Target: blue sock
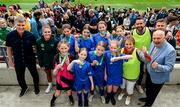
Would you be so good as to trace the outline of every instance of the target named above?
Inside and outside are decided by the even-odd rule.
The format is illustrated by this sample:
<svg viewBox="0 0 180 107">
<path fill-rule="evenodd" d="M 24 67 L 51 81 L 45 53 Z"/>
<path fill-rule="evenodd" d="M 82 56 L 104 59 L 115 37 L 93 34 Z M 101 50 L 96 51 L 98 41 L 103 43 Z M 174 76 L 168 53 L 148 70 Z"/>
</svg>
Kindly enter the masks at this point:
<svg viewBox="0 0 180 107">
<path fill-rule="evenodd" d="M 87 107 L 88 105 L 88 92 L 86 93 L 84 93 L 84 106 Z"/>
<path fill-rule="evenodd" d="M 94 95 L 94 90 L 92 90 L 90 91 L 91 95 Z"/>
<path fill-rule="evenodd" d="M 101 94 L 99 95 L 104 96 L 104 89 L 100 89 L 99 87 L 100 93 Z"/>
<path fill-rule="evenodd" d="M 82 93 L 77 93 L 78 99 L 78 106 L 82 106 Z"/>
</svg>

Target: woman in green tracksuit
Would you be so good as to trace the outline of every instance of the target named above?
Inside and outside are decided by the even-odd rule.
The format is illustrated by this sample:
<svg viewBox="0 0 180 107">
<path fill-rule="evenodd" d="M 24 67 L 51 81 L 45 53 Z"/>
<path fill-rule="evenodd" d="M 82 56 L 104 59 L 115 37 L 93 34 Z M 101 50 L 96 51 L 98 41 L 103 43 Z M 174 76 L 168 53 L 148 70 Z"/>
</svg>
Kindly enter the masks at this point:
<svg viewBox="0 0 180 107">
<path fill-rule="evenodd" d="M 47 90 L 46 88 L 45 93 L 49 93 L 51 91 L 52 85 L 52 77 L 51 72 L 53 68 L 53 63 L 54 57 L 57 52 L 57 45 L 58 41 L 54 38 L 51 35 L 51 28 L 49 26 L 45 26 L 43 29 L 43 36 L 37 40 L 36 45 L 37 43 L 37 53 L 40 67 L 43 68 L 47 75 L 48 85 Z"/>
</svg>

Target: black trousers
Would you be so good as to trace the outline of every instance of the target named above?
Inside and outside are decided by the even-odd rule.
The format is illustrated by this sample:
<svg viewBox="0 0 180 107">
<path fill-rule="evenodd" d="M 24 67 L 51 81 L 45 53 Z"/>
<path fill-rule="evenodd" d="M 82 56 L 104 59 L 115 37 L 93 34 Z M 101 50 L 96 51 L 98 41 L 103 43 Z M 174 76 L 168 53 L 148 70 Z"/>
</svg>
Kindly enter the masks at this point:
<svg viewBox="0 0 180 107">
<path fill-rule="evenodd" d="M 164 84 L 165 83 L 161 84 L 156 84 L 152 83 L 149 73 L 147 73 L 146 82 L 146 101 L 144 106 L 146 106 L 151 107 L 155 100 L 162 87 Z"/>
<path fill-rule="evenodd" d="M 26 66 L 30 72 L 31 75 L 33 79 L 34 87 L 35 89 L 39 89 L 39 76 L 37 71 L 36 64 L 30 64 L 24 65 L 26 64 L 18 65 L 15 64 L 15 69 L 18 82 L 21 88 L 23 89 L 27 88 L 27 85 L 25 79 L 25 72 Z"/>
<path fill-rule="evenodd" d="M 140 66 L 140 72 L 139 77 L 137 81 L 137 85 L 141 85 L 142 84 L 142 80 L 144 75 L 144 62 L 141 61 Z"/>
</svg>

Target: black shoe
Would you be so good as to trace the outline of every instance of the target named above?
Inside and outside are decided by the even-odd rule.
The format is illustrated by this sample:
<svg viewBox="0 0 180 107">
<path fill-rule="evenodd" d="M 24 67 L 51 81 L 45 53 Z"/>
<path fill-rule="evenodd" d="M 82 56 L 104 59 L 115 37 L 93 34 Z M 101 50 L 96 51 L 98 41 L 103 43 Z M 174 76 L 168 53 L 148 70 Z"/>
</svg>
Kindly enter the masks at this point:
<svg viewBox="0 0 180 107">
<path fill-rule="evenodd" d="M 146 98 L 139 98 L 139 101 L 142 102 L 146 102 Z"/>
<path fill-rule="evenodd" d="M 84 107 L 88 107 L 89 106 L 88 101 L 84 101 Z"/>
<path fill-rule="evenodd" d="M 152 107 L 150 106 L 142 105 L 144 106 L 140 106 L 143 107 Z"/>
<path fill-rule="evenodd" d="M 55 107 L 55 101 L 51 100 L 50 105 L 50 107 Z"/>
<path fill-rule="evenodd" d="M 105 99 L 106 103 L 107 104 L 108 104 L 110 100 L 110 97 L 108 96 L 107 95 Z"/>
<path fill-rule="evenodd" d="M 111 101 L 112 105 L 116 105 L 116 101 L 114 97 L 111 97 Z"/>
<path fill-rule="evenodd" d="M 82 102 L 80 103 L 78 103 L 78 107 L 83 107 Z"/>
<path fill-rule="evenodd" d="M 39 89 L 35 89 L 34 91 L 36 95 L 38 95 L 40 91 Z"/>
<path fill-rule="evenodd" d="M 74 99 L 72 98 L 73 99 L 69 99 L 71 107 L 72 106 L 74 105 Z"/>
<path fill-rule="evenodd" d="M 28 89 L 27 87 L 26 89 L 22 89 L 19 95 L 19 97 L 21 97 L 25 94 L 27 93 Z"/>
</svg>

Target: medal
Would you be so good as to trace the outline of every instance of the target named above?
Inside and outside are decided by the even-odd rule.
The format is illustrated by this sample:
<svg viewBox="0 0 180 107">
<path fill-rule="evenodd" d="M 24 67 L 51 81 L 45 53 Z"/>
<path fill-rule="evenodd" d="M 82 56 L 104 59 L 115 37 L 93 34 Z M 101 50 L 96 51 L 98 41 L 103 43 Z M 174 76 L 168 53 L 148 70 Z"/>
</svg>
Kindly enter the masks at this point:
<svg viewBox="0 0 180 107">
<path fill-rule="evenodd" d="M 71 34 L 68 40 L 69 45 L 70 43 L 70 41 L 72 37 Z M 63 41 L 67 41 L 67 39 L 65 35 L 63 38 Z"/>
<path fill-rule="evenodd" d="M 63 61 L 61 58 L 61 54 L 59 54 L 59 59 L 60 67 L 62 67 L 66 60 L 68 55 L 66 53 L 65 56 L 63 57 Z M 62 61 L 61 62 L 61 60 L 62 60 Z"/>
<path fill-rule="evenodd" d="M 101 59 L 99 64 L 99 62 L 98 61 L 96 65 L 99 66 L 101 66 L 104 58 L 104 53 Z M 96 51 L 94 51 L 94 55 L 97 56 Z"/>
</svg>

